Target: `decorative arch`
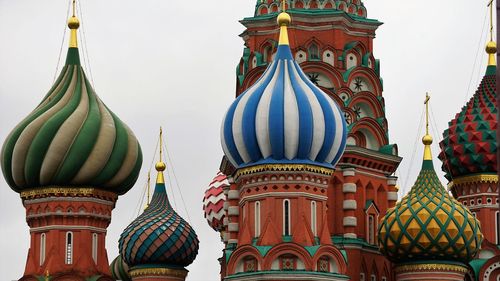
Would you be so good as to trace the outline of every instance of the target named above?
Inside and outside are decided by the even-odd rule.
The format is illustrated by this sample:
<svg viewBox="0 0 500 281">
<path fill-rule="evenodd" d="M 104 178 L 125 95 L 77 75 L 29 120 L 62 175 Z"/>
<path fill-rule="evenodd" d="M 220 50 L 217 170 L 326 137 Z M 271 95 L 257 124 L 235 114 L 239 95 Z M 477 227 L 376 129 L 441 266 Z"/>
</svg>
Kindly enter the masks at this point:
<svg viewBox="0 0 500 281">
<path fill-rule="evenodd" d="M 260 5 L 257 11 L 257 15 L 265 15 L 269 13 L 269 7 L 265 4 L 261 4 L 263 5 Z"/>
<path fill-rule="evenodd" d="M 370 92 L 362 92 L 364 93 L 357 94 L 353 96 L 348 105 L 348 106 L 352 108 L 354 106 L 359 103 L 364 103 L 368 105 L 373 113 L 374 113 L 374 118 L 384 117 L 384 110 L 382 105 L 374 94 Z"/>
<path fill-rule="evenodd" d="M 303 9 L 304 7 L 304 2 L 301 0 L 299 0 L 295 2 L 294 8 L 299 9 Z"/>
<path fill-rule="evenodd" d="M 351 84 L 353 79 L 357 77 L 361 77 L 366 79 L 372 86 L 373 90 L 372 91 L 375 96 L 381 96 L 382 90 L 382 86 L 380 80 L 381 79 L 378 79 L 376 74 L 372 69 L 364 67 L 355 67 L 349 74 L 349 76 L 347 80 L 347 84 L 349 85 Z"/>
<path fill-rule="evenodd" d="M 270 11 L 273 13 L 275 13 L 279 11 L 279 9 L 278 5 L 274 3 L 275 4 L 271 4 L 270 7 Z"/>
<path fill-rule="evenodd" d="M 262 270 L 271 270 L 272 265 L 273 261 L 279 258 L 280 256 L 288 254 L 293 255 L 300 259 L 304 264 L 305 270 L 309 271 L 313 271 L 313 266 L 312 259 L 310 255 L 304 248 L 299 245 L 295 243 L 283 243 L 274 247 L 268 252 L 264 258 L 264 262 L 263 265 Z"/>
<path fill-rule="evenodd" d="M 236 251 L 232 253 L 227 266 L 227 272 L 230 274 L 234 274 L 236 270 L 236 268 L 239 262 L 240 262 L 246 258 L 251 257 L 257 259 L 258 269 L 262 269 L 263 263 L 263 259 L 260 253 L 254 246 L 250 245 L 244 245 L 239 247 L 238 247 Z"/>
<path fill-rule="evenodd" d="M 324 62 L 305 62 L 301 64 L 301 67 L 304 72 L 309 73 L 314 72 L 324 74 L 332 83 L 336 90 L 337 89 L 341 88 L 343 84 L 343 77 L 339 70 L 328 64 Z"/>
<path fill-rule="evenodd" d="M 385 134 L 384 130 L 377 121 L 372 118 L 363 118 L 355 123 L 351 131 L 352 134 L 361 133 L 365 136 L 366 140 L 366 144 L 365 148 L 375 150 L 379 150 L 382 146 L 386 145 L 388 141 Z"/>
<path fill-rule="evenodd" d="M 334 273 L 346 274 L 347 272 L 347 264 L 341 252 L 335 247 L 331 245 L 323 245 L 318 249 L 313 257 L 312 261 L 316 268 L 318 262 L 320 258 L 326 256 L 330 258 L 335 263 L 336 271 L 330 271 Z M 314 269 L 317 271 L 317 268 Z"/>
<path fill-rule="evenodd" d="M 327 0 L 325 1 L 324 1 L 323 5 L 323 9 L 333 9 L 337 6 L 335 6 L 335 2 L 332 0 Z"/>
<path fill-rule="evenodd" d="M 265 66 L 260 66 L 250 70 L 247 74 L 245 79 L 240 89 L 242 89 L 241 90 L 240 94 L 244 92 L 246 90 L 251 86 L 256 83 L 256 82 L 263 74 L 266 68 Z"/>
<path fill-rule="evenodd" d="M 310 0 L 309 3 L 309 9 L 317 9 L 319 8 L 319 4 L 318 0 Z"/>
</svg>

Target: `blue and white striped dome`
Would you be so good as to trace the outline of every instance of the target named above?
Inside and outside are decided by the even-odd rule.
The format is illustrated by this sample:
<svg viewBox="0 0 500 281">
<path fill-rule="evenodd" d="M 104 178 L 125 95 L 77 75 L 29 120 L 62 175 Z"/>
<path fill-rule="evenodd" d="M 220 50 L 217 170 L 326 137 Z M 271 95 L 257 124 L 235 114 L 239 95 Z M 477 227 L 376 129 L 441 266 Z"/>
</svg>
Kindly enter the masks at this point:
<svg viewBox="0 0 500 281">
<path fill-rule="evenodd" d="M 261 164 L 313 164 L 333 168 L 340 159 L 345 149 L 347 130 L 344 116 L 334 100 L 312 83 L 293 58 L 288 44 L 279 44 L 275 58 L 258 81 L 236 99 L 230 107 L 223 120 L 221 133 L 222 145 L 225 154 L 235 167 L 239 168 Z"/>
</svg>

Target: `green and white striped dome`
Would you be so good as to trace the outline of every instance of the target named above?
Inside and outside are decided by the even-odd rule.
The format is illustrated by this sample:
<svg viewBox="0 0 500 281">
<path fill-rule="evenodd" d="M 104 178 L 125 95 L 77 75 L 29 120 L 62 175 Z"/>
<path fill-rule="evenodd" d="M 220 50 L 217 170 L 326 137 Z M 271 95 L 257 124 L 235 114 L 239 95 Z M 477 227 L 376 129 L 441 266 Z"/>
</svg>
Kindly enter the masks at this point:
<svg viewBox="0 0 500 281">
<path fill-rule="evenodd" d="M 142 155 L 140 146 L 132 131 L 99 99 L 88 80 L 80 64 L 78 48 L 69 47 L 66 63 L 59 77 L 40 104 L 22 121 L 17 125 L 4 142 L 1 153 L 1 166 L 5 179 L 12 189 L 17 192 L 42 187 L 91 187 L 122 194 L 128 191 L 136 182 L 142 162 Z"/>
</svg>

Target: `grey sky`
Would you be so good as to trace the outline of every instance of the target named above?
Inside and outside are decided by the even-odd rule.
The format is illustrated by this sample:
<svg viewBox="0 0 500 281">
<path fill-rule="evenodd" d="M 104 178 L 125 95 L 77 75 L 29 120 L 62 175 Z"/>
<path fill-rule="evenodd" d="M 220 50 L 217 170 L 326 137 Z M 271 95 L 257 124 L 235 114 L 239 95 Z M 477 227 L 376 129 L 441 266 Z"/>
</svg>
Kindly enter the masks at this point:
<svg viewBox="0 0 500 281">
<path fill-rule="evenodd" d="M 193 225 L 201 241 L 199 256 L 189 268 L 188 280 L 219 280 L 219 259 L 223 246 L 217 233 L 210 229 L 203 218 L 202 205 L 203 192 L 217 172 L 222 154 L 219 137 L 221 119 L 235 95 L 235 70 L 243 50 L 243 41 L 238 36 L 244 29 L 237 21 L 253 14 L 255 0 L 220 1 L 178 1 L 82 0 L 83 24 L 95 88 L 98 95 L 135 133 L 141 144 L 145 158 L 140 179 L 132 190 L 120 198 L 114 211 L 107 238 L 108 257 L 110 261 L 118 254 L 117 241 L 121 232 L 135 216 L 153 155 L 159 126 L 164 126 L 167 145 Z M 417 133 L 426 90 L 432 94 L 431 105 L 439 132 L 432 132 L 435 139 L 433 150 L 435 158 L 438 153 L 437 144 L 443 130 L 476 89 L 486 65 L 485 46 L 487 26 L 484 30 L 475 71 L 473 67 L 486 13 L 487 0 L 473 1 L 458 0 L 424 1 L 364 0 L 369 16 L 386 23 L 379 28 L 373 54 L 380 60 L 391 143 L 398 143 L 400 155 L 405 157 L 397 175 L 401 177 L 399 183 L 408 191 L 420 168 L 423 147 L 420 141 L 423 131 Z M 67 0 L 38 1 L 32 0 L 0 0 L 0 142 L 41 100 L 53 81 L 66 19 Z M 20 198 L 7 185 L 2 177 L 0 183 L 0 270 L 3 280 L 14 280 L 22 276 L 29 244 L 29 232 Z M 180 214 L 187 218 L 178 190 L 174 184 L 175 203 Z M 61 65 L 66 57 L 67 36 L 64 41 Z M 416 148 L 413 164 L 410 158 Z M 436 168 L 440 171 L 440 162 L 436 161 Z M 472 83 L 467 93 L 472 71 Z"/>
</svg>

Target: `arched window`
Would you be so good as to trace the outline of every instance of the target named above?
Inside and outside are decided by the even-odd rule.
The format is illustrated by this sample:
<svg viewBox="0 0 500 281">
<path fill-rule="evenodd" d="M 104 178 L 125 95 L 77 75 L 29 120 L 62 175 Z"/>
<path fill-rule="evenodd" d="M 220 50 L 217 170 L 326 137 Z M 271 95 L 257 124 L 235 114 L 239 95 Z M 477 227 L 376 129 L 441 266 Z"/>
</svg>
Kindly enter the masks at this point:
<svg viewBox="0 0 500 281">
<path fill-rule="evenodd" d="M 308 51 L 310 59 L 313 60 L 319 60 L 320 58 L 319 49 L 317 45 L 313 43 L 309 46 L 309 47 Z"/>
<path fill-rule="evenodd" d="M 97 263 L 98 249 L 98 235 L 97 233 L 93 233 L 92 238 L 92 256 L 95 263 Z"/>
<path fill-rule="evenodd" d="M 314 236 L 317 236 L 317 204 L 315 201 L 311 201 L 311 230 Z"/>
<path fill-rule="evenodd" d="M 287 199 L 286 198 L 283 202 L 283 235 L 285 236 L 289 236 L 291 233 L 291 225 L 290 206 L 290 201 Z"/>
<path fill-rule="evenodd" d="M 371 244 L 375 244 L 375 218 L 373 214 L 370 214 L 368 218 L 368 243 Z"/>
<path fill-rule="evenodd" d="M 260 235 L 261 222 L 259 221 L 261 220 L 260 215 L 260 202 L 258 201 L 256 202 L 255 203 L 255 219 L 254 217 L 255 223 L 255 237 L 259 237 Z"/>
<path fill-rule="evenodd" d="M 73 258 L 73 233 L 71 232 L 67 232 L 66 235 L 66 258 L 65 263 L 68 264 L 72 264 Z"/>
<path fill-rule="evenodd" d="M 44 233 L 42 233 L 40 239 L 40 267 L 44 263 L 46 255 L 46 234 Z"/>
</svg>

